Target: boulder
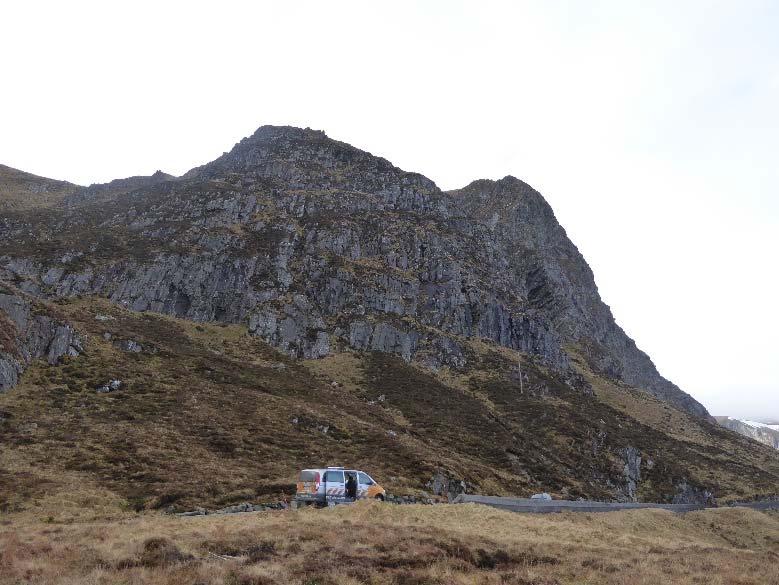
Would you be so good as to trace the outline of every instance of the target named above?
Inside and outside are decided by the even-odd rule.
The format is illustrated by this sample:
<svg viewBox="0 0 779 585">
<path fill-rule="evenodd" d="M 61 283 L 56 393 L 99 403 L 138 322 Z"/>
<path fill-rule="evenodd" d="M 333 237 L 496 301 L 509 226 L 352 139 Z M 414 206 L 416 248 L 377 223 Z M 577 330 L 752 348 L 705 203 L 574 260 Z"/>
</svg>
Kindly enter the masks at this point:
<svg viewBox="0 0 779 585">
<path fill-rule="evenodd" d="M 96 393 L 108 393 L 113 392 L 119 390 L 122 386 L 122 380 L 110 380 L 107 383 L 96 388 Z"/>
<path fill-rule="evenodd" d="M 533 494 L 530 499 L 533 500 L 547 501 L 551 501 L 552 500 L 552 496 L 548 493 L 544 492 L 545 493 L 541 493 Z"/>
<path fill-rule="evenodd" d="M 133 340 L 124 340 L 119 343 L 119 348 L 123 351 L 134 353 L 139 353 L 143 351 L 142 345 Z"/>
<path fill-rule="evenodd" d="M 676 484 L 676 493 L 673 498 L 672 503 L 677 504 L 690 504 L 704 506 L 716 506 L 716 501 L 712 492 L 704 487 L 694 485 L 683 479 Z"/>
<path fill-rule="evenodd" d="M 428 489 L 432 494 L 446 497 L 451 501 L 458 495 L 467 491 L 467 485 L 464 480 L 451 478 L 442 471 L 438 471 L 426 485 Z"/>
</svg>

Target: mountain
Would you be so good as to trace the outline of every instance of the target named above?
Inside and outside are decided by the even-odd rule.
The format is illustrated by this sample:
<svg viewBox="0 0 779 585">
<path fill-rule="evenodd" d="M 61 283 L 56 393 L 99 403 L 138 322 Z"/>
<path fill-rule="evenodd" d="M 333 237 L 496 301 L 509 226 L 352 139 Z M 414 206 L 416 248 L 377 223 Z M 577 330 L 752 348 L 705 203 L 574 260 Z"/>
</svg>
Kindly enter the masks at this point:
<svg viewBox="0 0 779 585">
<path fill-rule="evenodd" d="M 663 377 L 614 320 L 598 293 L 592 272 L 540 194 L 516 177 L 479 181 L 447 193 L 422 175 L 402 171 L 387 161 L 310 129 L 264 126 L 221 157 L 178 178 L 162 173 L 76 189 L 51 203 L 5 208 L 0 224 L 0 281 L 7 326 L 0 361 L 3 457 L 23 475 L 4 480 L 10 486 L 37 474 L 58 485 L 66 478 L 146 505 L 224 501 L 250 490 L 271 491 L 290 484 L 298 467 L 339 461 L 371 468 L 398 491 L 427 489 L 432 477 L 446 476 L 452 484 L 483 492 L 524 494 L 545 490 L 571 496 L 672 501 L 752 496 L 775 490 L 779 473 L 777 454 L 717 426 L 702 405 Z M 122 382 L 116 392 L 95 392 L 113 379 Z M 50 331 L 68 330 L 51 352 Z M 32 328 L 20 314 L 47 320 Z"/>
<path fill-rule="evenodd" d="M 716 416 L 716 420 L 722 426 L 767 445 L 775 449 L 779 449 L 779 424 L 769 424 L 746 420 L 740 420 L 725 416 Z"/>
<path fill-rule="evenodd" d="M 704 407 L 661 377 L 651 362 L 620 329 L 599 296 L 589 267 L 556 221 L 550 207 L 535 190 L 511 176 L 498 181 L 478 181 L 459 191 L 444 193 L 425 177 L 401 171 L 385 160 L 327 138 L 322 132 L 265 126 L 216 161 L 187 173 L 182 181 L 147 181 L 143 188 L 133 190 L 91 187 L 66 202 L 66 212 L 12 221 L 0 242 L 8 249 L 0 264 L 7 278 L 24 280 L 24 290 L 43 295 L 99 294 L 137 310 L 152 310 L 198 321 L 247 322 L 252 332 L 294 357 L 322 357 L 342 346 L 398 352 L 408 361 L 426 352 L 431 363 L 453 358 L 440 355 L 439 345 L 459 351 L 452 336 L 483 338 L 536 356 L 560 370 L 570 368 L 565 344 L 572 344 L 596 371 L 644 389 L 692 413 L 707 416 Z M 112 192 L 123 196 L 102 200 Z"/>
</svg>

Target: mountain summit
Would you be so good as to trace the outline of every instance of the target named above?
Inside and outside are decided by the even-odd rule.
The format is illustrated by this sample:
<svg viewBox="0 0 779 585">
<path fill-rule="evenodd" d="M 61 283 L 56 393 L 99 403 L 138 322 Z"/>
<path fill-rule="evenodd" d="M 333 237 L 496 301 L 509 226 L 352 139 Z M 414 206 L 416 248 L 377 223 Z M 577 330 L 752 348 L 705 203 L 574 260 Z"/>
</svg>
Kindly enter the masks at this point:
<svg viewBox="0 0 779 585">
<path fill-rule="evenodd" d="M 0 373 L 14 371 L 14 381 L 36 358 L 48 355 L 53 368 L 60 359 L 79 370 L 78 324 L 99 347 L 102 331 L 109 337 L 134 332 L 131 347 L 156 347 L 159 351 L 120 362 L 130 371 L 146 358 L 149 368 L 185 350 L 147 332 L 136 321 L 139 315 L 162 314 L 171 319 L 153 325 L 173 332 L 192 322 L 241 327 L 280 364 L 290 363 L 282 384 L 278 369 L 271 376 L 281 386 L 297 381 L 309 391 L 276 399 L 278 436 L 292 431 L 282 420 L 313 421 L 323 417 L 317 403 L 323 397 L 353 418 L 347 427 L 376 425 L 382 435 L 406 437 L 404 459 L 431 473 L 440 468 L 469 481 L 517 491 L 546 482 L 590 496 L 671 498 L 718 489 L 697 472 L 701 456 L 717 467 L 719 458 L 750 447 L 714 425 L 703 406 L 659 374 L 651 361 L 619 327 L 598 293 L 593 274 L 540 193 L 519 179 L 478 180 L 461 189 L 445 192 L 423 175 L 403 171 L 386 160 L 310 129 L 264 126 L 222 156 L 177 178 L 161 173 L 82 188 L 66 186 L 61 197 L 3 213 L 0 235 L 0 282 L 5 283 L 6 307 L 26 307 L 16 314 L 48 314 L 45 335 L 17 326 L 0 353 Z M 130 328 L 111 330 L 83 316 L 105 300 L 125 313 L 113 317 Z M 333 378 L 350 377 L 351 397 L 319 388 L 300 369 Z M 356 453 L 373 441 L 359 442 L 343 428 L 327 452 Z M 45 353 L 57 331 L 72 322 L 62 352 Z M 392 400 L 386 419 L 362 410 L 375 407 L 379 395 Z M 202 364 L 204 378 L 182 373 L 193 390 L 213 375 L 213 366 Z M 748 493 L 731 469 L 721 484 L 732 492 Z M 242 377 L 230 391 L 254 392 L 252 377 Z M 397 462 L 392 473 L 409 478 L 407 464 Z M 342 428 L 333 422 L 310 422 L 314 429 Z M 257 368 L 243 353 L 234 367 Z M 302 464 L 300 446 L 288 465 Z M 220 348 L 214 359 L 225 360 L 230 351 Z"/>
<path fill-rule="evenodd" d="M 608 307 L 601 300 L 591 271 L 541 195 L 519 179 L 479 180 L 460 190 L 444 193 L 428 178 L 400 170 L 386 160 L 325 136 L 324 132 L 290 127 L 263 126 L 220 158 L 187 173 L 179 182 L 164 174 L 116 181 L 89 191 L 119 194 L 103 209 L 90 207 L 91 229 L 100 226 L 98 239 L 82 238 L 75 248 L 54 232 L 49 247 L 61 241 L 64 255 L 82 254 L 88 265 L 73 270 L 56 258 L 40 258 L 31 274 L 26 266 L 27 288 L 44 292 L 43 284 L 56 295 L 99 294 L 138 310 L 154 310 L 196 320 L 248 323 L 252 332 L 294 357 L 322 357 L 345 347 L 388 351 L 438 367 L 452 360 L 468 362 L 459 339 L 480 338 L 539 357 L 561 371 L 570 370 L 570 345 L 598 372 L 644 390 L 694 414 L 708 416 L 704 407 L 659 375 L 651 361 L 616 324 Z M 57 231 L 74 232 L 68 222 L 80 222 L 85 211 L 76 206 Z M 110 240 L 128 252 L 94 262 L 108 251 L 99 240 Z M 3 264 L 15 278 L 17 257 L 10 256 Z"/>
</svg>

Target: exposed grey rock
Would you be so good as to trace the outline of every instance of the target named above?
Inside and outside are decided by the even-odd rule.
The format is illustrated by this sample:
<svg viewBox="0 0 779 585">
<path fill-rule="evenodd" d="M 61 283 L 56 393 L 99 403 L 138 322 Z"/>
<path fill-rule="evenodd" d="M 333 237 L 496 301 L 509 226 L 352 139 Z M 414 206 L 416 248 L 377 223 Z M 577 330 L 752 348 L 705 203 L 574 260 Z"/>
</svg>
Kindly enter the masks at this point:
<svg viewBox="0 0 779 585">
<path fill-rule="evenodd" d="M 23 370 L 21 363 L 11 355 L 4 353 L 0 353 L 0 392 L 3 392 L 13 387 L 17 384 L 19 376 Z"/>
<path fill-rule="evenodd" d="M 96 393 L 108 393 L 113 392 L 119 390 L 122 386 L 122 380 L 110 380 L 109 382 L 96 388 Z"/>
<path fill-rule="evenodd" d="M 631 501 L 636 501 L 636 496 L 638 485 L 641 480 L 641 465 L 642 459 L 640 451 L 633 447 L 629 446 L 623 449 L 621 453 L 625 462 L 623 472 L 625 486 L 624 490 L 627 497 Z"/>
<path fill-rule="evenodd" d="M 49 344 L 47 355 L 47 360 L 49 364 L 56 364 L 60 357 L 67 355 L 73 357 L 78 356 L 83 350 L 80 340 L 70 325 L 58 325 L 55 330 L 53 337 Z"/>
<path fill-rule="evenodd" d="M 185 517 L 196 516 L 207 515 L 208 513 L 207 509 L 201 508 L 195 508 L 197 509 L 191 511 L 180 513 L 177 514 L 177 516 Z"/>
<path fill-rule="evenodd" d="M 284 305 L 281 312 L 270 310 L 252 315 L 249 319 L 249 330 L 293 357 L 312 359 L 327 356 L 330 352 L 330 345 L 329 334 L 324 330 L 326 326 L 324 321 L 307 297 L 301 295 L 295 295 L 292 302 Z"/>
<path fill-rule="evenodd" d="M 396 353 L 402 356 L 405 361 L 410 361 L 416 349 L 420 336 L 414 331 L 409 332 L 398 329 L 392 325 L 384 322 L 380 322 L 374 326 L 368 323 L 357 321 L 350 326 L 349 342 L 353 349 L 378 351 Z"/>
<path fill-rule="evenodd" d="M 450 501 L 460 494 L 467 492 L 467 485 L 464 480 L 451 478 L 442 471 L 438 471 L 426 485 L 432 494 L 439 496 L 446 496 Z"/>
<path fill-rule="evenodd" d="M 440 337 L 434 342 L 434 347 L 437 351 L 437 355 L 438 361 L 442 364 L 458 369 L 464 368 L 466 364 L 466 359 L 459 344 L 447 337 Z"/>
<path fill-rule="evenodd" d="M 123 340 L 118 344 L 121 350 L 133 353 L 139 353 L 143 351 L 143 346 L 135 341 L 133 340 Z"/>
<path fill-rule="evenodd" d="M 78 356 L 83 350 L 81 339 L 70 325 L 62 323 L 42 312 L 33 310 L 33 302 L 22 295 L 0 292 L 0 327 L 4 327 L 9 345 L 0 345 L 0 392 L 4 392 L 16 385 L 21 374 L 33 359 L 44 358 L 51 364 L 55 364 L 64 356 Z"/>
<path fill-rule="evenodd" d="M 716 502 L 712 492 L 702 487 L 693 485 L 682 479 L 676 486 L 677 493 L 674 495 L 672 503 L 677 504 L 691 504 L 705 506 L 715 506 Z"/>
<path fill-rule="evenodd" d="M 319 358 L 344 349 L 390 352 L 433 368 L 467 366 L 464 340 L 483 339 L 536 357 L 559 372 L 572 372 L 565 345 L 577 345 L 595 370 L 642 389 L 696 415 L 708 415 L 701 405 L 659 375 L 651 361 L 616 324 L 608 307 L 601 301 L 591 271 L 540 194 L 517 178 L 477 181 L 460 190 L 444 193 L 425 177 L 396 168 L 387 161 L 308 129 L 264 126 L 220 158 L 175 180 L 161 173 L 88 188 L 70 197 L 57 220 L 21 217 L 7 221 L 1 234 L 0 278 L 17 281 L 23 289 L 39 296 L 101 295 L 135 311 L 155 311 L 193 320 L 248 324 L 250 332 L 294 358 Z M 29 254 L 30 243 L 42 237 L 60 243 L 55 254 Z"/>
<path fill-rule="evenodd" d="M 387 503 L 403 505 L 422 504 L 431 505 L 437 502 L 428 496 L 430 495 L 421 496 L 407 495 L 401 495 L 387 494 L 384 501 Z"/>
</svg>

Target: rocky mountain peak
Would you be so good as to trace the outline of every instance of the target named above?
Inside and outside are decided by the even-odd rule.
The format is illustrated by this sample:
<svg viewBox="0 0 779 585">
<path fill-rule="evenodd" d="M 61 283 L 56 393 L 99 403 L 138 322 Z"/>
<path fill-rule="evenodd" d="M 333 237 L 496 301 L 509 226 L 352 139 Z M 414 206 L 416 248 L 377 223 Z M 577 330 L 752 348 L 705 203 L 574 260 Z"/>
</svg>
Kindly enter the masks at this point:
<svg viewBox="0 0 779 585">
<path fill-rule="evenodd" d="M 149 178 L 156 182 L 167 180 L 171 180 L 175 178 L 175 176 L 171 175 L 160 170 L 156 170 Z"/>
<path fill-rule="evenodd" d="M 599 296 L 591 270 L 540 193 L 516 177 L 475 181 L 462 189 L 444 193 L 430 179 L 395 167 L 387 160 L 326 136 L 325 132 L 284 126 L 263 126 L 219 158 L 176 179 L 161 172 L 92 186 L 69 199 L 70 211 L 54 225 L 19 222 L 6 229 L 8 254 L 0 257 L 0 276 L 21 283 L 23 290 L 55 296 L 98 294 L 135 310 L 167 313 L 192 320 L 248 324 L 250 332 L 293 357 L 318 358 L 346 350 L 380 350 L 432 367 L 468 368 L 468 340 L 480 339 L 537 358 L 566 375 L 572 374 L 571 348 L 596 372 L 638 387 L 693 413 L 706 416 L 705 408 L 659 375 L 651 361 L 620 328 Z M 30 237 L 46 238 L 47 247 L 35 246 Z M 103 197 L 111 206 L 92 205 Z"/>
<path fill-rule="evenodd" d="M 184 179 L 217 180 L 240 178 L 242 185 L 251 185 L 252 181 L 269 180 L 275 181 L 285 189 L 317 189 L 323 191 L 342 190 L 380 195 L 391 200 L 412 198 L 412 203 L 424 205 L 423 196 L 441 193 L 433 182 L 419 174 L 402 171 L 385 159 L 328 137 L 323 131 L 283 126 L 262 126 L 253 134 L 237 143 L 231 150 L 212 162 L 192 170 L 184 175 Z"/>
<path fill-rule="evenodd" d="M 330 140 L 324 131 L 285 125 L 262 125 L 249 137 L 243 139 L 241 142 L 250 141 L 298 140 L 304 142 L 322 142 Z"/>
<path fill-rule="evenodd" d="M 448 192 L 456 206 L 471 218 L 489 224 L 493 230 L 500 222 L 514 229 L 535 224 L 540 228 L 533 240 L 543 237 L 546 229 L 557 231 L 559 227 L 551 207 L 540 193 L 524 181 L 509 175 L 499 180 L 479 179 L 462 188 Z"/>
</svg>

